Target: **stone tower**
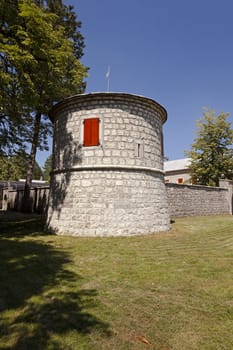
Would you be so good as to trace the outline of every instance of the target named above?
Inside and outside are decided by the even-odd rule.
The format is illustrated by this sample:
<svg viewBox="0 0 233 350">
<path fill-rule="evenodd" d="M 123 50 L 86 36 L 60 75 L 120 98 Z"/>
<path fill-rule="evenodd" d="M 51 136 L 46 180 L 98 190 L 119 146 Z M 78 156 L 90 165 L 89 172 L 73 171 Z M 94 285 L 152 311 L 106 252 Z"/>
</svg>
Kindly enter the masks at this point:
<svg viewBox="0 0 233 350">
<path fill-rule="evenodd" d="M 51 177 L 51 187 L 47 223 L 48 229 L 59 234 L 64 234 L 82 236 L 108 236 L 146 234 L 168 230 L 170 222 L 167 197 L 164 183 L 163 164 L 163 150 L 162 127 L 167 117 L 166 110 L 159 104 L 150 98 L 124 93 L 92 93 L 73 96 L 62 101 L 52 108 L 50 115 L 54 125 L 53 169 Z"/>
</svg>

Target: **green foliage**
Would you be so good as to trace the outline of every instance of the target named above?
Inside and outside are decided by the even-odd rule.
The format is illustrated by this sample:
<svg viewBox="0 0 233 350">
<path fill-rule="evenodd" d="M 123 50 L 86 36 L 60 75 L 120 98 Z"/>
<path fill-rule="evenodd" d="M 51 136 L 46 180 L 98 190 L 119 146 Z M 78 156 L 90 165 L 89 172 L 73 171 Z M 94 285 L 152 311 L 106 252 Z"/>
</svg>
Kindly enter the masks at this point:
<svg viewBox="0 0 233 350">
<path fill-rule="evenodd" d="M 36 1 L 30 0 L 0 0 L 0 83 L 2 91 L 0 98 L 0 151 L 8 155 L 26 148 L 26 144 L 31 143 L 30 160 L 27 172 L 27 183 L 30 187 L 37 149 L 47 149 L 47 138 L 51 131 L 51 124 L 48 118 L 48 112 L 55 102 L 71 95 L 83 92 L 86 86 L 83 80 L 87 75 L 87 68 L 82 65 L 79 60 L 83 53 L 83 38 L 79 30 L 81 25 L 77 18 L 72 6 L 66 6 L 59 0 Z"/>
<path fill-rule="evenodd" d="M 233 179 L 233 149 L 231 148 L 233 143 L 233 131 L 231 128 L 231 124 L 227 121 L 228 115 L 227 113 L 222 113 L 215 117 L 215 112 L 207 110 L 203 113 L 203 118 L 197 121 L 197 136 L 191 146 L 191 150 L 185 153 L 191 158 L 191 163 L 189 168 L 192 177 L 196 183 L 204 185 L 215 186 L 219 186 L 219 179 L 222 177 L 229 179 Z"/>
<path fill-rule="evenodd" d="M 25 179 L 26 177 L 27 167 L 29 160 L 29 155 L 27 154 L 23 151 L 21 151 L 14 155 L 9 157 L 2 155 L 0 157 L 0 180 L 8 181 L 7 180 L 17 181 L 20 179 Z M 43 173 L 40 167 L 36 161 L 34 168 L 33 175 L 33 179 L 38 180 L 43 176 Z"/>
<path fill-rule="evenodd" d="M 52 155 L 51 155 L 46 159 L 43 169 L 43 177 L 45 181 L 49 181 L 50 179 L 50 173 L 52 169 Z"/>
<path fill-rule="evenodd" d="M 46 4 L 38 6 L 31 0 L 25 0 L 19 1 L 17 11 L 12 11 L 16 8 L 17 1 L 6 2 L 2 0 L 2 5 L 0 14 L 2 19 L 1 26 L 2 32 L 0 38 L 1 48 L 1 80 L 5 88 L 9 83 L 15 90 L 15 97 L 23 106 L 27 106 L 30 111 L 35 111 L 45 115 L 52 106 L 54 102 L 68 96 L 72 93 L 78 93 L 83 91 L 84 87 L 83 79 L 86 75 L 86 69 L 78 60 L 81 50 L 76 54 L 77 50 L 75 40 L 66 33 L 70 23 L 66 21 L 66 27 L 62 25 L 62 19 L 55 13 L 50 12 Z M 63 12 L 67 10 L 63 4 Z M 72 22 L 69 26 L 73 26 Z"/>
<path fill-rule="evenodd" d="M 8 157 L 1 155 L 0 158 L 0 180 L 6 181 L 11 180 L 19 180 L 21 177 L 21 169 L 16 164 L 12 162 L 12 160 Z"/>
<path fill-rule="evenodd" d="M 6 1 L 0 0 L 0 24 L 1 28 L 0 35 L 0 83 L 1 87 L 0 104 L 0 151 L 8 154 L 19 148 L 23 148 L 24 143 L 28 141 L 26 135 L 29 135 L 31 118 L 29 115 L 30 110 L 27 107 L 23 90 L 24 82 L 21 78 L 17 69 L 19 65 L 27 59 L 17 43 L 17 27 L 18 23 L 17 6 L 17 1 L 12 1 L 6 4 Z"/>
</svg>

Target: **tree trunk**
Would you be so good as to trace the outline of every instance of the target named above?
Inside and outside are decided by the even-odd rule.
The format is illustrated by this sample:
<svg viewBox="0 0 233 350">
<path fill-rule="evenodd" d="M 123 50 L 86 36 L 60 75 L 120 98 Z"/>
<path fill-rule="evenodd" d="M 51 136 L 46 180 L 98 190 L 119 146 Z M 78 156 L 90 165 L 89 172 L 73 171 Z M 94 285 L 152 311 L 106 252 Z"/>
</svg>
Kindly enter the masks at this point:
<svg viewBox="0 0 233 350">
<path fill-rule="evenodd" d="M 32 212 L 33 210 L 33 205 L 32 201 L 30 197 L 30 188 L 31 188 L 33 172 L 35 164 L 36 155 L 39 138 L 41 119 L 41 113 L 36 113 L 34 124 L 33 136 L 32 141 L 30 154 L 29 159 L 25 184 L 24 191 L 22 206 L 22 211 L 25 212 Z"/>
</svg>

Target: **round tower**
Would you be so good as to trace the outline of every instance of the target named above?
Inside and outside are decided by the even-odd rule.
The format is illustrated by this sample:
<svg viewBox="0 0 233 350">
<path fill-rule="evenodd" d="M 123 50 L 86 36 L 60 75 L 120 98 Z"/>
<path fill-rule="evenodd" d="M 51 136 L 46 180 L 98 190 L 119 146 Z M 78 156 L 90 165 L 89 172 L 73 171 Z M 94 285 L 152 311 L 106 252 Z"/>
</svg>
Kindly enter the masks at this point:
<svg viewBox="0 0 233 350">
<path fill-rule="evenodd" d="M 73 96 L 62 101 L 53 107 L 50 114 L 54 127 L 53 168 L 51 176 L 51 186 L 47 222 L 48 229 L 59 234 L 65 234 L 81 236 L 107 236 L 145 234 L 169 230 L 170 221 L 167 197 L 164 183 L 163 162 L 163 148 L 162 127 L 167 117 L 166 110 L 159 104 L 150 98 L 124 93 L 92 93 Z"/>
</svg>

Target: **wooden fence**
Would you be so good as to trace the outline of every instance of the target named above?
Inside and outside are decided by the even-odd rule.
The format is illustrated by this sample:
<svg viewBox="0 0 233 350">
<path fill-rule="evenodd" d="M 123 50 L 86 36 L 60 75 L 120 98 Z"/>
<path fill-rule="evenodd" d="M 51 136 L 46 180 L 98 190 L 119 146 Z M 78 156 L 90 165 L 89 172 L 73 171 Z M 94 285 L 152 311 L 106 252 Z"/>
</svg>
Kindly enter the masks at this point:
<svg viewBox="0 0 233 350">
<path fill-rule="evenodd" d="M 10 210 L 21 211 L 22 209 L 22 203 L 24 190 L 14 190 L 6 188 L 0 190 L 0 209 L 3 210 Z M 35 213 L 41 214 L 45 214 L 48 206 L 49 188 L 48 186 L 44 187 L 41 187 L 31 188 L 30 193 L 30 212 Z"/>
</svg>

